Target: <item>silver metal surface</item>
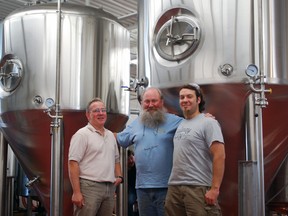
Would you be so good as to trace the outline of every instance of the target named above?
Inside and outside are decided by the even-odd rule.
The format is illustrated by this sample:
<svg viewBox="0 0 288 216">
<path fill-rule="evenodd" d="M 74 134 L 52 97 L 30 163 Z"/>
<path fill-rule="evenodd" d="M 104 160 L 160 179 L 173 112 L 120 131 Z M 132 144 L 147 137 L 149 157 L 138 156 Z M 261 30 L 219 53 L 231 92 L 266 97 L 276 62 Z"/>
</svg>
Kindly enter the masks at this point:
<svg viewBox="0 0 288 216">
<path fill-rule="evenodd" d="M 180 61 L 184 59 L 188 56 L 195 52 L 201 40 L 201 28 L 200 28 L 197 20 L 194 20 L 193 13 L 183 8 L 176 9 L 176 11 L 173 9 L 166 11 L 158 21 L 156 25 L 153 38 L 155 46 L 157 52 L 160 56 L 158 57 L 170 61 Z M 154 52 L 155 57 L 156 56 L 156 52 Z"/>
<path fill-rule="evenodd" d="M 217 83 L 228 83 L 243 82 L 247 65 L 253 63 L 259 66 L 262 74 L 266 75 L 267 81 L 273 83 L 288 84 L 288 77 L 286 61 L 287 57 L 286 49 L 280 44 L 287 44 L 287 38 L 281 28 L 283 28 L 287 19 L 287 15 L 284 11 L 288 7 L 285 1 L 262 1 L 258 4 L 254 1 L 250 0 L 225 2 L 221 0 L 211 2 L 207 0 L 202 1 L 196 0 L 190 1 L 186 0 L 182 1 L 178 0 L 168 1 L 163 0 L 154 3 L 153 1 L 140 1 L 139 4 L 140 9 L 139 14 L 139 36 L 142 42 L 139 45 L 139 73 L 144 74 L 148 71 L 152 71 L 150 81 L 152 86 L 166 87 L 180 85 L 188 80 L 192 80 L 200 84 Z M 200 44 L 195 53 L 184 59 L 177 62 L 167 60 L 158 53 L 157 47 L 162 45 L 157 43 L 157 31 L 162 28 L 158 23 L 177 13 L 184 8 L 192 13 L 191 19 L 196 20 L 200 29 L 202 29 Z M 218 67 L 228 63 L 234 68 L 233 73 L 228 77 L 218 71 Z M 147 61 L 142 61 L 143 58 L 149 59 L 150 63 L 148 66 Z M 182 69 L 193 71 L 192 73 L 185 73 Z M 170 12 L 170 16 L 166 15 L 167 11 Z"/>
<path fill-rule="evenodd" d="M 62 11 L 61 2 L 62 1 L 58 0 L 57 5 L 57 26 L 56 49 L 56 78 L 55 95 L 55 99 L 56 103 L 54 109 L 56 115 L 51 115 L 51 112 L 46 112 L 51 118 L 51 154 L 51 158 L 50 162 L 51 166 L 50 189 L 50 216 L 59 216 L 63 215 L 63 186 L 64 174 L 63 176 L 64 156 L 63 158 L 64 150 L 63 116 L 61 113 L 60 103 L 61 87 L 61 79 L 60 81 L 62 70 L 61 71 L 62 35 Z"/>
<path fill-rule="evenodd" d="M 123 2 L 122 0 L 115 0 L 111 1 L 103 0 L 61 0 L 62 3 L 65 2 L 71 3 L 84 6 L 88 6 L 93 7 L 98 9 L 101 8 L 105 11 L 108 12 L 118 18 L 119 22 L 129 29 L 136 28 L 137 24 L 137 0 L 127 0 Z M 26 5 L 32 5 L 36 3 L 36 2 L 41 3 L 48 3 L 57 2 L 58 0 L 21 0 L 12 0 L 6 1 L 0 0 L 0 21 L 5 19 L 9 14 L 11 12 Z"/>
<path fill-rule="evenodd" d="M 195 82 L 201 85 L 206 99 L 206 112 L 212 113 L 221 124 L 225 142 L 227 154 L 225 174 L 219 199 L 224 215 L 237 215 L 239 206 L 237 194 L 241 189 L 238 180 L 238 162 L 250 157 L 258 163 L 256 176 L 257 187 L 252 187 L 258 195 L 257 200 L 250 197 L 246 200 L 257 202 L 257 215 L 261 216 L 265 214 L 264 198 L 283 161 L 288 153 L 287 132 L 288 123 L 284 119 L 287 115 L 285 109 L 288 105 L 288 69 L 287 65 L 288 55 L 288 37 L 283 29 L 287 28 L 288 17 L 286 12 L 288 8 L 286 0 L 274 1 L 235 0 L 229 1 L 217 0 L 213 1 L 205 0 L 162 0 L 158 1 L 148 0 L 142 0 L 138 1 L 139 9 L 139 31 L 139 54 L 138 59 L 139 77 L 148 77 L 149 85 L 161 88 L 164 95 L 165 105 L 168 111 L 181 115 L 178 99 L 179 85 Z M 175 16 L 184 9 L 189 11 L 190 19 L 197 23 L 201 33 L 200 42 L 195 51 L 177 61 L 165 57 L 159 50 L 159 46 L 165 46 L 156 39 L 166 36 L 160 31 L 168 20 L 173 21 L 171 17 Z M 259 70 L 258 75 L 250 78 L 245 74 L 246 66 L 254 64 Z M 248 116 L 245 115 L 246 101 L 250 94 L 254 101 L 249 105 L 256 111 Z M 181 30 L 172 34 L 174 39 L 182 35 Z M 166 41 L 170 40 L 170 32 L 167 30 Z M 249 141 L 248 152 L 246 152 L 245 145 Z M 282 200 L 282 205 L 288 204 L 288 200 Z M 176 50 L 166 48 L 171 54 Z M 184 49 L 186 44 L 178 43 L 177 47 L 182 45 Z M 245 196 L 251 196 L 247 192 Z"/>
<path fill-rule="evenodd" d="M 137 61 L 137 23 L 138 19 L 137 14 L 137 4 L 138 0 L 115 0 L 111 1 L 103 0 L 62 0 L 62 2 L 66 2 L 82 6 L 87 6 L 99 9 L 102 9 L 107 12 L 114 15 L 117 19 L 119 23 L 121 23 L 124 27 L 128 29 L 130 34 L 130 45 L 131 49 L 130 50 L 131 60 Z M 39 1 L 33 0 L 12 0 L 6 1 L 0 0 L 0 23 L 13 11 L 28 5 L 32 5 L 38 3 L 45 3 L 57 2 L 57 0 L 43 0 Z M 136 76 L 136 70 L 133 70 L 132 66 L 131 74 L 132 78 Z"/>
<path fill-rule="evenodd" d="M 128 119 L 129 109 L 129 93 L 121 87 L 130 85 L 130 75 L 129 66 L 130 62 L 129 31 L 120 24 L 114 16 L 103 11 L 93 8 L 65 3 L 61 4 L 61 35 L 60 52 L 57 48 L 57 19 L 58 13 L 57 4 L 51 3 L 32 6 L 20 9 L 12 13 L 4 20 L 3 49 L 4 56 L 11 55 L 16 56 L 23 66 L 23 75 L 18 86 L 13 91 L 6 91 L 2 88 L 0 92 L 1 101 L 0 108 L 1 119 L 0 124 L 4 134 L 16 155 L 27 176 L 30 180 L 39 176 L 39 180 L 32 185 L 49 214 L 53 215 L 60 214 L 63 209 L 63 215 L 72 215 L 71 198 L 72 192 L 68 177 L 67 158 L 69 145 L 71 136 L 80 128 L 87 124 L 87 120 L 85 116 L 85 109 L 88 102 L 94 97 L 99 97 L 103 99 L 107 107 L 108 117 L 106 127 L 116 132 L 122 129 Z M 62 181 L 60 164 L 62 159 L 64 163 L 63 168 L 64 176 Z M 64 190 L 63 199 L 60 190 Z"/>
<path fill-rule="evenodd" d="M 241 190 L 240 188 L 238 196 L 239 198 L 239 216 L 257 215 L 261 215 L 259 211 L 258 205 L 255 206 L 255 200 L 257 201 L 259 197 L 259 193 L 255 193 L 255 187 L 258 187 L 258 177 L 257 172 L 258 166 L 256 161 L 240 161 L 239 164 L 239 183 Z M 247 202 L 247 197 L 249 197 L 249 199 Z M 261 214 L 264 215 L 266 214 Z"/>
<path fill-rule="evenodd" d="M 255 47 L 256 40 L 253 37 L 254 28 L 250 28 L 258 22 L 253 23 L 252 5 L 252 1 L 234 1 L 224 2 L 220 0 L 211 2 L 206 0 L 202 1 L 197 0 L 191 1 L 186 0 L 182 1 L 178 0 L 170 1 L 163 0 L 159 2 L 147 1 L 140 1 L 139 4 L 143 9 L 139 11 L 139 17 L 144 18 L 139 20 L 139 35 L 145 35 L 146 38 L 139 45 L 139 73 L 142 74 L 148 71 L 152 71 L 150 81 L 152 86 L 166 87 L 184 84 L 190 79 L 200 84 L 216 83 L 241 82 L 246 76 L 244 72 L 247 65 L 255 61 L 254 55 L 251 51 L 251 47 Z M 193 54 L 182 60 L 177 62 L 168 61 L 158 56 L 157 45 L 153 35 L 157 34 L 155 27 L 165 17 L 166 11 L 170 11 L 172 15 L 183 8 L 191 12 L 191 19 L 196 20 L 202 33 L 200 43 L 197 49 Z M 233 73 L 228 77 L 219 72 L 218 67 L 229 63 L 234 69 Z M 149 66 L 145 64 L 145 69 L 140 64 L 144 64 L 148 61 L 140 61 L 143 55 L 150 60 Z M 241 10 L 245 8 L 245 15 Z M 192 73 L 185 73 L 188 69 Z"/>
<path fill-rule="evenodd" d="M 62 41 L 63 39 L 61 56 L 62 60 L 61 65 L 61 95 L 60 100 L 62 109 L 83 109 L 86 105 L 85 103 L 97 93 L 97 96 L 102 97 L 109 94 L 114 99 L 119 113 L 127 114 L 127 95 L 121 89 L 121 85 L 129 85 L 129 73 L 129 65 L 121 63 L 129 60 L 129 32 L 115 21 L 112 16 L 103 12 L 87 7 L 73 6 L 64 4 L 62 21 L 63 24 Z M 47 5 L 41 5 L 17 11 L 6 19 L 4 23 L 4 54 L 17 54 L 18 59 L 23 63 L 26 78 L 21 85 L 14 96 L 18 103 L 7 103 L 8 107 L 2 108 L 2 112 L 6 109 L 10 110 L 15 110 L 31 108 L 36 108 L 31 102 L 32 98 L 27 98 L 27 94 L 28 82 L 34 85 L 30 92 L 41 96 L 44 100 L 47 98 L 55 98 L 54 90 L 56 87 L 55 61 L 56 53 L 56 33 L 57 7 L 48 3 Z M 102 60 L 97 60 L 98 56 L 103 56 Z M 108 107 L 108 112 L 110 109 L 115 110 L 115 107 Z M 102 72 L 101 76 L 94 71 Z M 103 87 L 100 92 L 99 86 Z M 39 108 L 45 108 L 44 105 Z M 93 62 L 95 58 L 97 62 Z"/>
</svg>

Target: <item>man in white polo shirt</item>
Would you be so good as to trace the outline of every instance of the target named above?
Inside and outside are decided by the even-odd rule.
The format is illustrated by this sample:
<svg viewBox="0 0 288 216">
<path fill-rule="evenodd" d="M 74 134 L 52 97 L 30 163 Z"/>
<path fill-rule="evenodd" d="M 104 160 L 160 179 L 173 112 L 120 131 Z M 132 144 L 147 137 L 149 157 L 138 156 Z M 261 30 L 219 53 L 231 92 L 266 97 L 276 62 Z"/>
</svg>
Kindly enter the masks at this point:
<svg viewBox="0 0 288 216">
<path fill-rule="evenodd" d="M 88 120 L 88 124 L 84 127 L 80 129 L 72 136 L 70 144 L 68 160 L 69 176 L 73 190 L 72 201 L 74 205 L 74 216 L 103 216 L 112 215 L 114 206 L 114 201 L 115 187 L 117 186 L 123 181 L 120 164 L 120 159 L 118 147 L 113 133 L 104 127 L 107 117 L 106 109 L 102 100 L 98 98 L 95 98 L 88 103 L 86 110 L 86 116 Z"/>
</svg>

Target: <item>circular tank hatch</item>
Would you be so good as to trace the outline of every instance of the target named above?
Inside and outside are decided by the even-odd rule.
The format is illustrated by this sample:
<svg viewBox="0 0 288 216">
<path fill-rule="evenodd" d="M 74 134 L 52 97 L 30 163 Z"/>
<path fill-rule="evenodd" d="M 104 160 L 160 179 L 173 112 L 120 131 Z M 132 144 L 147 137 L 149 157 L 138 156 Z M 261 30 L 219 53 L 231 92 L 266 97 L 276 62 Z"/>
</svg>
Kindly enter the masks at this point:
<svg viewBox="0 0 288 216">
<path fill-rule="evenodd" d="M 200 42 L 201 31 L 197 21 L 191 12 L 185 9 L 181 8 L 174 8 L 169 10 L 162 15 L 158 21 L 154 33 L 154 46 L 158 54 L 164 59 L 170 61 L 180 61 L 186 58 L 195 52 Z"/>
<path fill-rule="evenodd" d="M 0 85 L 2 89 L 6 92 L 11 92 L 16 89 L 19 85 L 21 81 L 23 73 L 23 69 L 21 61 L 15 56 L 11 54 L 7 55 L 5 55 L 2 59 L 0 63 Z"/>
</svg>

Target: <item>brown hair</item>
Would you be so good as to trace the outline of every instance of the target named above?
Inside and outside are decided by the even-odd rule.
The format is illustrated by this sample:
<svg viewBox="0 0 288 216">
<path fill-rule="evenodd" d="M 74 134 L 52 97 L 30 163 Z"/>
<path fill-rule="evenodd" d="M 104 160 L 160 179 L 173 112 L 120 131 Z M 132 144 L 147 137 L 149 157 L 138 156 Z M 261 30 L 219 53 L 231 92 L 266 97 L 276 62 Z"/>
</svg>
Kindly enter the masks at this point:
<svg viewBox="0 0 288 216">
<path fill-rule="evenodd" d="M 179 92 L 183 89 L 187 89 L 194 90 L 196 94 L 197 99 L 199 97 L 200 97 L 200 101 L 201 100 L 199 104 L 199 111 L 202 112 L 205 110 L 205 102 L 201 89 L 199 85 L 195 83 L 189 83 L 191 84 L 187 84 L 181 87 L 179 91 Z"/>
</svg>

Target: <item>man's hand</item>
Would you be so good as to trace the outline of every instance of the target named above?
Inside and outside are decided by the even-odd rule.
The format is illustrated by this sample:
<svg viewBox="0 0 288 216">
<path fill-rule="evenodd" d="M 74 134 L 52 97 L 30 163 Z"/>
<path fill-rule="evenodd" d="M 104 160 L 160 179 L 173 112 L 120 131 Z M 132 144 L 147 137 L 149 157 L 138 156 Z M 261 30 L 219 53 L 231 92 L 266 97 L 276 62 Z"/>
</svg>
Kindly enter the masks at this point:
<svg viewBox="0 0 288 216">
<path fill-rule="evenodd" d="M 84 199 L 82 193 L 73 193 L 72 198 L 72 203 L 76 205 L 78 208 L 82 208 L 84 205 Z"/>
<path fill-rule="evenodd" d="M 115 181 L 114 184 L 116 186 L 117 186 L 121 183 L 123 182 L 123 177 L 118 176 Z"/>
<path fill-rule="evenodd" d="M 205 200 L 208 205 L 215 205 L 218 197 L 219 195 L 219 189 L 210 189 L 210 190 L 206 192 L 205 196 Z"/>
<path fill-rule="evenodd" d="M 205 117 L 210 117 L 214 119 L 215 119 L 215 115 L 214 117 L 213 115 L 209 113 L 205 113 L 205 115 L 204 113 Z"/>
</svg>

